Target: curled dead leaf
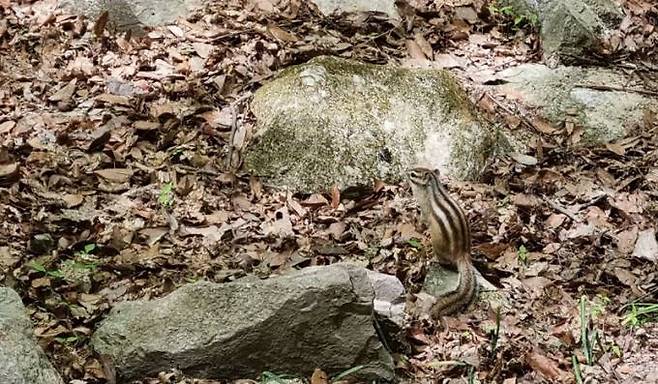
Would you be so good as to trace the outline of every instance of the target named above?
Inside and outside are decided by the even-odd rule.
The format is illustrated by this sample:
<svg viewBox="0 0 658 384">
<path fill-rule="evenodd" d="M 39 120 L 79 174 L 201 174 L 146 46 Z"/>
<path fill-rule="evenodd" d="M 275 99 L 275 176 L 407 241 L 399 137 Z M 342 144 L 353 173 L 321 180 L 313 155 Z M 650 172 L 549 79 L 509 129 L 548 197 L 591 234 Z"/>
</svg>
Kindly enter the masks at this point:
<svg viewBox="0 0 658 384">
<path fill-rule="evenodd" d="M 517 162 L 517 163 L 528 166 L 532 166 L 537 165 L 538 161 L 535 157 L 528 155 L 519 153 L 515 153 L 510 156 Z"/>
<path fill-rule="evenodd" d="M 322 370 L 318 368 L 316 368 L 313 373 L 311 377 L 311 384 L 328 384 L 328 375 Z"/>
<path fill-rule="evenodd" d="M 110 93 L 105 93 L 100 95 L 96 96 L 95 100 L 99 102 L 107 103 L 108 104 L 117 105 L 130 106 L 130 101 L 129 97 L 125 96 L 109 94 Z"/>
<path fill-rule="evenodd" d="M 526 360 L 532 369 L 538 372 L 544 377 L 548 379 L 558 379 L 565 373 L 561 370 L 560 370 L 556 362 L 545 356 L 542 351 L 536 348 L 526 356 Z"/>
<path fill-rule="evenodd" d="M 300 40 L 297 36 L 289 32 L 288 32 L 273 24 L 270 24 L 267 28 L 268 33 L 277 40 L 285 42 L 296 42 Z"/>
<path fill-rule="evenodd" d="M 70 100 L 75 92 L 76 88 L 77 78 L 73 78 L 68 84 L 56 91 L 53 95 L 49 97 L 49 100 L 54 102 L 61 101 L 66 102 Z"/>
<path fill-rule="evenodd" d="M 109 182 L 120 184 L 121 183 L 125 183 L 129 181 L 133 174 L 133 170 L 126 168 L 112 168 L 108 169 L 97 170 L 93 172 Z"/>
<path fill-rule="evenodd" d="M 65 194 L 61 196 L 61 198 L 64 202 L 65 203 L 67 208 L 72 208 L 78 206 L 83 202 L 84 198 L 85 197 L 79 194 Z"/>
<path fill-rule="evenodd" d="M 19 171 L 19 163 L 12 163 L 10 164 L 0 165 L 0 185 L 7 185 L 12 183 L 18 180 L 20 172 Z"/>
<path fill-rule="evenodd" d="M 106 11 L 102 12 L 99 16 L 94 24 L 93 29 L 94 34 L 98 37 L 102 35 L 105 29 L 107 23 L 109 19 L 109 13 L 106 9 Z"/>
<path fill-rule="evenodd" d="M 320 194 L 312 194 L 310 197 L 305 200 L 301 202 L 302 205 L 318 207 L 326 205 L 329 203 L 325 197 Z"/>
<path fill-rule="evenodd" d="M 332 187 L 331 194 L 331 206 L 334 210 L 335 209 L 339 206 L 340 202 L 340 191 L 339 186 L 335 185 Z"/>
</svg>

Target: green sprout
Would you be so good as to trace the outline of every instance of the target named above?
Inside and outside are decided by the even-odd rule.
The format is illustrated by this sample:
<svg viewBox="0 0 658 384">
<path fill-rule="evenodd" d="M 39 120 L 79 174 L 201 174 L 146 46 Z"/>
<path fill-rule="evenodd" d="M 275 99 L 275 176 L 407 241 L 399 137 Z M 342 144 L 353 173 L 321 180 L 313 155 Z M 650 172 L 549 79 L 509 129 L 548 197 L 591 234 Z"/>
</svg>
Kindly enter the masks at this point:
<svg viewBox="0 0 658 384">
<path fill-rule="evenodd" d="M 164 184 L 161 189 L 159 194 L 158 201 L 161 206 L 165 207 L 169 207 L 172 205 L 174 196 L 173 191 L 173 183 L 171 182 L 167 182 L 169 183 Z"/>
</svg>

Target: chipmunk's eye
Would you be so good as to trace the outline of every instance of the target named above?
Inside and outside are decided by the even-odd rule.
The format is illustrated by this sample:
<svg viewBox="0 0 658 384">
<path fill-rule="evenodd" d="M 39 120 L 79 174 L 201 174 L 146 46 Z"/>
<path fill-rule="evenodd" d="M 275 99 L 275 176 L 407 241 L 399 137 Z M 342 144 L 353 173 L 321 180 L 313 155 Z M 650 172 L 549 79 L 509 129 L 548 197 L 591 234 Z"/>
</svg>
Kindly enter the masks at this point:
<svg viewBox="0 0 658 384">
<path fill-rule="evenodd" d="M 427 172 L 426 172 L 422 170 L 415 169 L 413 169 L 409 171 L 409 178 L 411 182 L 418 184 L 426 184 L 429 178 Z"/>
</svg>

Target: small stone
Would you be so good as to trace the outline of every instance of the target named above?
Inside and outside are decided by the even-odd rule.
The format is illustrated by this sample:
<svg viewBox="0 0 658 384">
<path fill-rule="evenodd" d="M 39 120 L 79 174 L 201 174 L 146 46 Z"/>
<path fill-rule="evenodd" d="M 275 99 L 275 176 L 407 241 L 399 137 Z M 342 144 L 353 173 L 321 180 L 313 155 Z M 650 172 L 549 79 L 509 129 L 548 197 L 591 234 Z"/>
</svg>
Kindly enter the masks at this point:
<svg viewBox="0 0 658 384">
<path fill-rule="evenodd" d="M 641 231 L 638 235 L 634 250 L 632 255 L 633 257 L 642 258 L 655 262 L 658 261 L 658 243 L 656 240 L 656 234 L 654 229 L 646 229 L 648 230 Z"/>
<path fill-rule="evenodd" d="M 37 234 L 30 240 L 29 245 L 29 250 L 35 254 L 42 255 L 40 254 L 45 254 L 49 252 L 54 249 L 56 244 L 54 240 L 50 234 Z"/>
</svg>

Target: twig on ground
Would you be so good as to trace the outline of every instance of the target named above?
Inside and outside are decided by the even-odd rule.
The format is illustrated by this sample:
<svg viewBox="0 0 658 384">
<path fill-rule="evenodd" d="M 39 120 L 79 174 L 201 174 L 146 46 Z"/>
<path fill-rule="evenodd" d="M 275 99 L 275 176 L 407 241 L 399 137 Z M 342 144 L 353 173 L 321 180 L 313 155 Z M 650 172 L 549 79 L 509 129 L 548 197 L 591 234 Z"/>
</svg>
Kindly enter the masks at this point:
<svg viewBox="0 0 658 384">
<path fill-rule="evenodd" d="M 537 129 L 531 120 L 522 113 L 520 112 L 515 112 L 511 110 L 496 99 L 488 93 L 485 93 L 485 95 L 504 111 L 509 114 L 511 115 L 518 116 L 521 120 L 524 123 L 530 128 L 538 132 L 541 132 L 538 128 Z"/>
<path fill-rule="evenodd" d="M 227 170 L 231 169 L 233 153 L 235 149 L 233 141 L 234 141 L 235 135 L 237 128 L 237 116 L 238 112 L 237 107 L 239 104 L 252 96 L 252 92 L 247 92 L 241 96 L 230 104 L 229 108 L 231 109 L 232 120 L 230 137 L 228 145 L 228 152 L 226 161 L 225 166 Z"/>
<path fill-rule="evenodd" d="M 564 214 L 568 217 L 575 222 L 581 222 L 582 220 L 576 216 L 574 214 L 564 207 L 553 201 L 544 196 L 543 199 L 547 204 L 557 211 Z"/>
<path fill-rule="evenodd" d="M 586 84 L 576 84 L 575 87 L 586 88 L 603 91 L 616 91 L 633 93 L 637 93 L 650 96 L 658 96 L 658 92 L 648 90 L 632 88 L 621 87 L 604 85 Z"/>
</svg>

